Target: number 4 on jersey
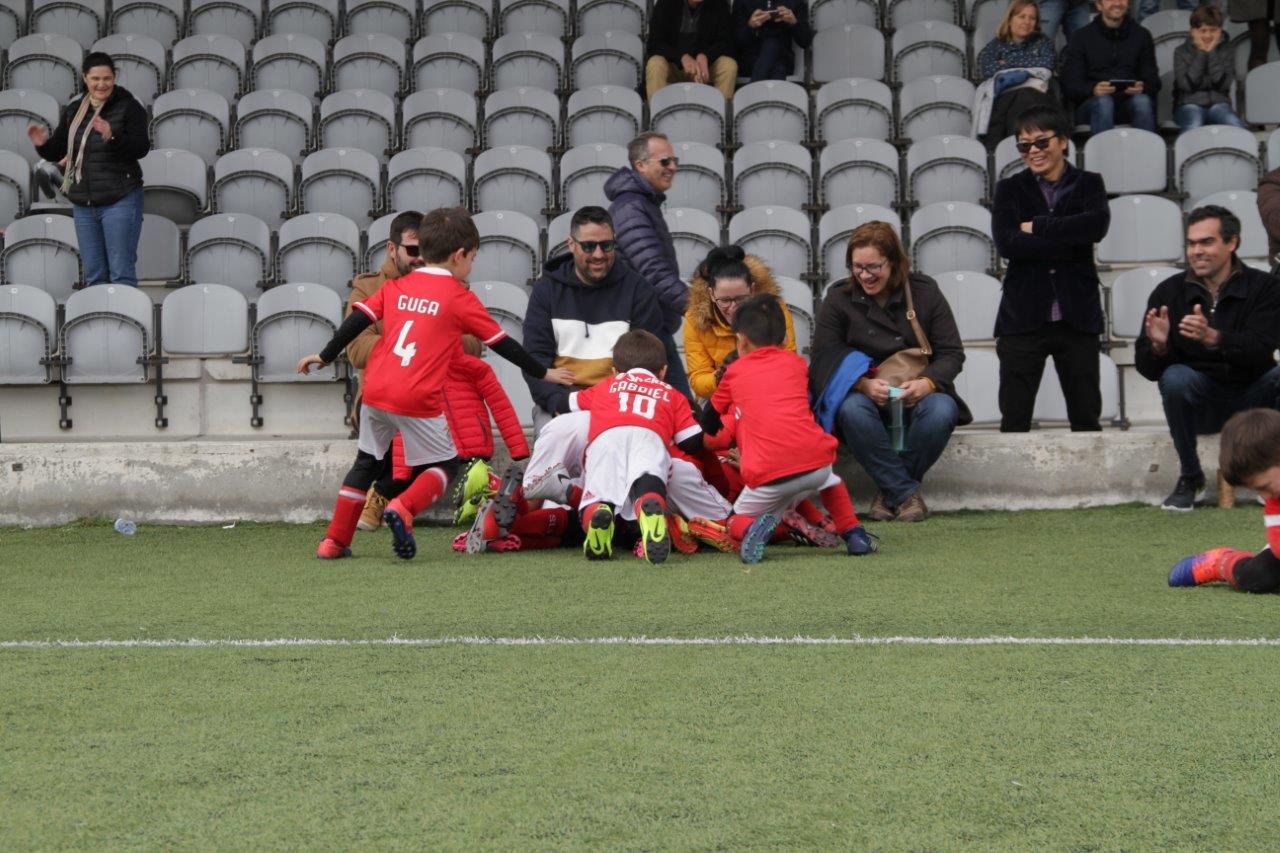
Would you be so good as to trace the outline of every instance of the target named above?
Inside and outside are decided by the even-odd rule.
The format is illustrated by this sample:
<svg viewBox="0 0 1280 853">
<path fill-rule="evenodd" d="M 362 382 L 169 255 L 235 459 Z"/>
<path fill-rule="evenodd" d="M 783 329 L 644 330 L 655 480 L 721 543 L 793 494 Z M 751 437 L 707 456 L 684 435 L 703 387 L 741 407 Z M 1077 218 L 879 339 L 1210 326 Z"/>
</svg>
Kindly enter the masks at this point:
<svg viewBox="0 0 1280 853">
<path fill-rule="evenodd" d="M 417 350 L 417 344 L 408 342 L 408 337 L 412 327 L 415 322 L 411 320 L 404 323 L 397 340 L 392 350 L 393 354 L 401 357 L 400 367 L 408 367 L 416 354 Z"/>
</svg>

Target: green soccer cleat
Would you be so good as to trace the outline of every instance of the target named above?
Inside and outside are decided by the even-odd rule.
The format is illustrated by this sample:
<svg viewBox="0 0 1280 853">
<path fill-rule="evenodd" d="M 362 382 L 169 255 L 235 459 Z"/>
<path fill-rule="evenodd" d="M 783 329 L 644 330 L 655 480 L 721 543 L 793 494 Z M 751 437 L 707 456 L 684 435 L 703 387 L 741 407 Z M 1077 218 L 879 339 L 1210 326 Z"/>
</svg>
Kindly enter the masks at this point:
<svg viewBox="0 0 1280 853">
<path fill-rule="evenodd" d="M 671 542 L 668 532 L 666 516 L 663 508 L 656 499 L 650 498 L 642 503 L 637 514 L 637 519 L 640 529 L 640 551 L 647 563 L 659 564 L 665 561 L 670 552 Z"/>
<path fill-rule="evenodd" d="M 613 509 L 606 504 L 600 504 L 593 513 L 588 523 L 585 540 L 583 546 L 584 555 L 590 560 L 602 560 L 611 558 L 613 550 L 614 518 Z"/>
<path fill-rule="evenodd" d="M 474 522 L 479 508 L 489 496 L 488 492 L 484 492 L 461 504 L 455 512 L 454 521 L 455 526 L 466 526 L 470 527 Z"/>
<path fill-rule="evenodd" d="M 462 523 L 460 518 L 468 504 L 474 500 L 477 507 L 480 501 L 475 499 L 490 491 L 490 469 L 487 461 L 481 458 L 476 458 L 470 463 L 454 487 L 453 497 L 455 505 L 459 508 L 454 523 Z M 468 516 L 474 519 L 474 510 Z"/>
</svg>

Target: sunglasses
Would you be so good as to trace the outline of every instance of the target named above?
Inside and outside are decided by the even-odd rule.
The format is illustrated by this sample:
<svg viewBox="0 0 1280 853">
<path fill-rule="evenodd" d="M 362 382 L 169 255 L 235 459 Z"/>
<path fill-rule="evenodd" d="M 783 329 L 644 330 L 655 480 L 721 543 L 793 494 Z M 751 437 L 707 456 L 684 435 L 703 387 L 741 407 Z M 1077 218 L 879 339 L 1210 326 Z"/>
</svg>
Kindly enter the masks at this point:
<svg viewBox="0 0 1280 853">
<path fill-rule="evenodd" d="M 408 257 L 415 258 L 419 257 L 420 253 L 420 247 L 416 245 L 397 244 L 399 248 L 403 250 Z"/>
<path fill-rule="evenodd" d="M 616 244 L 616 240 L 584 241 L 578 241 L 574 240 L 586 255 L 593 255 L 598 249 L 607 254 L 613 252 Z"/>
<path fill-rule="evenodd" d="M 1041 137 L 1031 141 L 1018 141 L 1015 146 L 1017 151 L 1021 154 L 1027 154 L 1034 148 L 1040 150 L 1045 150 L 1048 148 L 1050 141 L 1057 137 L 1056 133 L 1052 135 Z"/>
<path fill-rule="evenodd" d="M 668 157 L 664 157 L 657 160 L 658 164 L 663 168 L 667 168 L 674 165 L 678 166 L 679 162 L 679 158 L 675 156 L 670 156 Z"/>
</svg>

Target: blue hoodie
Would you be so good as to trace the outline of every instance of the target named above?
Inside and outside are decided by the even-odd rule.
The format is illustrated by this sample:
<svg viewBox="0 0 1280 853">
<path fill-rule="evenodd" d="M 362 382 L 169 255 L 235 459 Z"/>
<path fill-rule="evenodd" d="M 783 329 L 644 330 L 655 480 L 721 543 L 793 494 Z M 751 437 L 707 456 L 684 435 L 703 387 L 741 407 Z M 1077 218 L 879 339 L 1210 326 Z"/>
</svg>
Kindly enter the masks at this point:
<svg viewBox="0 0 1280 853">
<path fill-rule="evenodd" d="M 662 311 L 666 333 L 674 333 L 680 326 L 688 300 L 688 285 L 680 278 L 674 243 L 661 211 L 666 196 L 657 191 L 631 167 L 627 166 L 617 170 L 604 184 L 605 195 L 611 202 L 609 211 L 613 219 L 619 251 L 636 271 L 647 280 L 657 294 Z"/>
</svg>

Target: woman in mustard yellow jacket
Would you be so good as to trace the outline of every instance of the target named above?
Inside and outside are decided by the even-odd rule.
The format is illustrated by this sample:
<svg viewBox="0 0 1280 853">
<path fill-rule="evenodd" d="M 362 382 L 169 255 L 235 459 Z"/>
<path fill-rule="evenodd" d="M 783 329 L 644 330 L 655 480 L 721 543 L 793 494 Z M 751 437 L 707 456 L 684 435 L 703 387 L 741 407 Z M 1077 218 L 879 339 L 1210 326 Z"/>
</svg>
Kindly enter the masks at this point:
<svg viewBox="0 0 1280 853">
<path fill-rule="evenodd" d="M 691 280 L 684 326 L 685 356 L 691 388 L 698 398 L 710 398 L 719 380 L 718 370 L 728 355 L 736 349 L 736 340 L 731 328 L 732 317 L 740 303 L 750 296 L 761 293 L 780 295 L 777 285 L 767 265 L 756 256 L 746 256 L 740 247 L 731 245 L 712 249 Z M 784 301 L 783 308 L 787 329 L 785 349 L 796 352 L 795 334 L 792 317 Z"/>
</svg>

